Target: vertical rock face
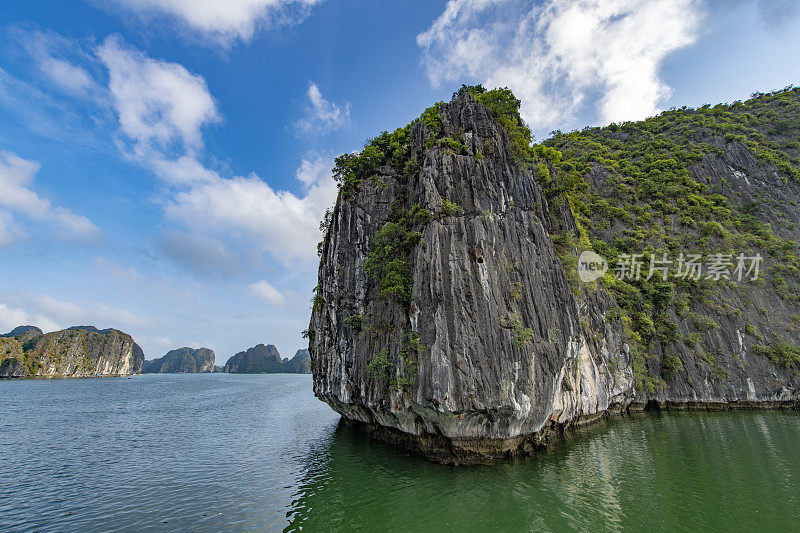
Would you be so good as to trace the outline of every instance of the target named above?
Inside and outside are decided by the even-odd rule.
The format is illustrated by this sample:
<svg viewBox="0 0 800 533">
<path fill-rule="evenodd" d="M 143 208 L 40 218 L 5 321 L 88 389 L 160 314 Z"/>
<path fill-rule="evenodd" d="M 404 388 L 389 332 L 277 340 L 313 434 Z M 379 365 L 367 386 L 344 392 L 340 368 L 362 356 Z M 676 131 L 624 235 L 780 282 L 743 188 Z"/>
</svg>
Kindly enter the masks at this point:
<svg viewBox="0 0 800 533">
<path fill-rule="evenodd" d="M 3 339 L 0 348 L 3 352 L 0 364 L 0 377 L 23 377 L 28 376 L 73 377 L 108 376 L 126 375 L 140 372 L 144 361 L 144 355 L 141 349 L 129 335 L 117 330 L 109 329 L 100 331 L 95 328 L 82 326 L 41 335 L 41 330 L 26 330 L 20 335 Z"/>
<path fill-rule="evenodd" d="M 413 123 L 410 132 L 412 156 L 420 162 L 419 171 L 403 179 L 385 167 L 374 185 L 363 183 L 355 198 L 338 198 L 321 261 L 318 296 L 310 327 L 315 393 L 349 420 L 367 424 L 373 431 L 396 430 L 392 438 L 400 439 L 430 455 L 446 460 L 449 454 L 457 460 L 503 453 L 522 444 L 513 439 L 534 435 L 553 420 L 566 420 L 603 411 L 632 388 L 629 362 L 619 333 L 601 326 L 601 340 L 591 348 L 583 336 L 579 309 L 548 234 L 547 202 L 535 179 L 511 160 L 508 134 L 470 94 L 464 94 L 439 109 L 445 135 L 463 143 L 469 155 L 459 155 L 446 146 L 426 147 L 427 129 L 422 122 Z M 410 255 L 412 288 L 408 307 L 385 300 L 366 270 L 367 255 L 375 248 L 376 235 L 395 211 L 411 210 L 420 205 L 433 215 L 419 230 L 423 236 Z M 376 371 L 375 357 L 385 356 L 384 375 Z M 611 372 L 607 364 L 611 358 L 621 371 Z M 360 330 L 348 325 L 357 316 Z"/>
<path fill-rule="evenodd" d="M 155 359 L 151 361 L 145 361 L 143 368 L 143 373 L 203 373 L 214 372 L 215 355 L 214 351 L 206 348 L 193 349 L 186 347 L 172 350 L 160 358 Z"/>
<path fill-rule="evenodd" d="M 571 211 L 550 206 L 529 165 L 518 165 L 509 131 L 470 93 L 462 90 L 451 102 L 434 107 L 435 120 L 417 120 L 408 127 L 408 161 L 403 170 L 386 164 L 348 189 L 347 178 L 331 215 L 321 254 L 318 286 L 309 331 L 315 394 L 352 423 L 381 439 L 398 443 L 439 461 L 461 463 L 490 460 L 545 444 L 552 430 L 598 417 L 608 411 L 644 405 L 652 399 L 662 402 L 798 401 L 798 380 L 791 371 L 775 367 L 763 357 L 753 365 L 753 381 L 737 366 L 737 380 L 724 384 L 709 378 L 707 372 L 688 370 L 698 381 L 677 380 L 651 392 L 635 376 L 633 345 L 623 322 L 610 318 L 617 308 L 606 290 L 574 291 L 550 233 L 579 231 Z M 724 345 L 740 344 L 738 339 L 726 339 Z"/>
</svg>

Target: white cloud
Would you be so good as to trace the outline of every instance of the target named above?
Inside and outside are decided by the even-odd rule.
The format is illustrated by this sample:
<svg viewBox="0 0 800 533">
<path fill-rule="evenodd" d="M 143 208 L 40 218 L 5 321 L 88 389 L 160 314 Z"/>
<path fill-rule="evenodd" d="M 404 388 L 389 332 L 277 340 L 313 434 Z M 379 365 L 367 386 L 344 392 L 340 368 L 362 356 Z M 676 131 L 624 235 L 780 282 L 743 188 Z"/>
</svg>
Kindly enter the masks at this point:
<svg viewBox="0 0 800 533">
<path fill-rule="evenodd" d="M 66 90 L 73 93 L 82 93 L 87 91 L 95 84 L 90 75 L 81 67 L 70 63 L 66 61 L 52 57 L 46 57 L 41 59 L 40 66 L 41 70 L 57 84 Z"/>
<path fill-rule="evenodd" d="M 313 154 L 304 159 L 296 176 L 302 183 L 302 195 L 274 189 L 257 175 L 225 177 L 201 163 L 203 125 L 220 119 L 213 99 L 203 78 L 174 63 L 152 59 L 122 43 L 117 36 L 106 40 L 98 53 L 110 72 L 110 90 L 125 141 L 133 146 L 132 157 L 153 170 L 168 187 L 162 200 L 168 217 L 194 234 L 172 233 L 159 244 L 177 263 L 208 274 L 234 272 L 236 262 L 227 246 L 220 244 L 237 240 L 247 248 L 268 252 L 285 263 L 313 257 L 319 236 L 318 224 L 325 210 L 335 199 L 337 190 L 331 175 L 332 159 Z M 322 105 L 321 109 L 328 109 L 328 121 L 338 113 Z"/>
<path fill-rule="evenodd" d="M 36 295 L 31 295 L 25 294 L 21 297 L 25 307 L 33 308 L 46 315 L 55 317 L 59 322 L 64 323 L 79 321 L 86 316 L 85 311 L 79 306 L 70 302 L 56 299 L 46 294 Z"/>
<path fill-rule="evenodd" d="M 6 333 L 18 326 L 25 325 L 34 325 L 46 332 L 54 331 L 60 329 L 57 323 L 44 315 L 29 313 L 23 309 L 9 306 L 0 302 L 0 333 Z"/>
<path fill-rule="evenodd" d="M 14 324 L 10 327 L 29 324 L 36 325 L 46 331 L 52 331 L 75 325 L 94 325 L 101 329 L 107 327 L 123 328 L 128 327 L 138 327 L 149 323 L 146 318 L 125 309 L 108 305 L 100 302 L 91 302 L 84 305 L 79 305 L 73 302 L 55 298 L 47 294 L 33 294 L 26 291 L 1 295 L 0 312 L 0 325 Z"/>
<path fill-rule="evenodd" d="M 251 296 L 265 303 L 277 306 L 283 304 L 285 300 L 284 295 L 273 286 L 265 280 L 261 280 L 255 283 L 254 283 L 249 286 L 249 292 Z"/>
<path fill-rule="evenodd" d="M 296 171 L 296 178 L 307 187 L 311 187 L 318 183 L 324 183 L 331 175 L 331 170 L 333 166 L 333 159 L 330 157 L 326 157 L 314 152 L 307 154 Z"/>
<path fill-rule="evenodd" d="M 659 77 L 659 67 L 667 55 L 696 41 L 702 16 L 699 0 L 550 0 L 531 6 L 527 2 L 491 0 L 450 0 L 443 14 L 416 39 L 423 52 L 423 62 L 429 78 L 434 85 L 466 78 L 477 80 L 490 87 L 509 86 L 521 100 L 523 118 L 537 131 L 572 124 L 576 112 L 595 94 L 601 94 L 597 103 L 599 120 L 605 122 L 641 119 L 658 112 L 659 106 L 670 94 L 670 89 Z"/>
<path fill-rule="evenodd" d="M 10 152 L 0 150 L 0 206 L 7 209 L 0 212 L 0 243 L 9 242 L 13 237 L 15 225 L 11 213 L 17 213 L 37 220 L 51 223 L 66 236 L 81 239 L 97 240 L 101 235 L 100 230 L 86 217 L 74 214 L 68 209 L 55 206 L 47 199 L 41 197 L 29 187 L 40 167 L 38 163 L 24 159 Z"/>
<path fill-rule="evenodd" d="M 311 83 L 308 88 L 307 95 L 308 102 L 305 109 L 305 117 L 296 122 L 295 126 L 299 132 L 306 134 L 323 134 L 340 128 L 347 124 L 350 120 L 350 104 L 345 102 L 343 106 L 330 102 L 323 97 L 318 87 L 315 83 Z"/>
<path fill-rule="evenodd" d="M 24 233 L 15 222 L 11 212 L 0 208 L 0 247 L 6 246 L 12 243 L 20 236 L 24 234 Z"/>
<path fill-rule="evenodd" d="M 131 11 L 144 15 L 165 15 L 179 20 L 189 28 L 202 34 L 215 43 L 227 46 L 238 40 L 249 41 L 259 27 L 266 28 L 299 23 L 310 13 L 310 7 L 322 0 L 141 0 L 115 0 L 116 4 Z"/>
<path fill-rule="evenodd" d="M 26 26 L 14 26 L 9 31 L 11 38 L 23 48 L 30 56 L 40 73 L 64 92 L 73 96 L 92 97 L 97 100 L 102 92 L 100 87 L 89 72 L 77 63 L 92 63 L 93 59 L 78 42 L 64 37 L 52 30 L 33 30 Z"/>
<path fill-rule="evenodd" d="M 235 237 L 271 254 L 285 264 L 297 259 L 309 259 L 314 257 L 316 244 L 320 238 L 318 225 L 325 211 L 336 198 L 337 188 L 331 176 L 332 161 L 317 154 L 304 159 L 296 175 L 304 184 L 304 196 L 298 196 L 288 191 L 276 191 L 255 175 L 225 179 L 219 178 L 209 182 L 196 184 L 187 190 L 180 191 L 167 206 L 167 213 L 170 218 L 199 233 L 220 236 Z"/>
<path fill-rule="evenodd" d="M 193 154 L 203 147 L 201 128 L 220 119 L 215 102 L 203 78 L 190 72 L 181 65 L 151 58 L 125 44 L 120 36 L 109 36 L 97 50 L 98 56 L 109 71 L 109 90 L 118 116 L 121 131 L 133 144 L 133 154 L 140 158 L 151 158 L 175 152 Z"/>
<path fill-rule="evenodd" d="M 79 103 L 86 104 L 86 115 L 82 115 L 73 105 L 74 101 L 70 101 L 59 94 L 44 91 L 37 86 L 14 76 L 0 68 L 0 106 L 31 132 L 64 145 L 68 145 L 76 150 L 86 149 L 99 150 L 105 147 L 107 142 L 106 132 L 102 129 L 86 128 L 87 122 L 102 123 L 107 107 L 102 100 L 85 94 L 78 95 L 90 97 Z"/>
<path fill-rule="evenodd" d="M 140 336 L 136 341 L 142 346 L 147 345 L 151 350 L 148 354 L 148 359 L 152 359 L 156 357 L 159 357 L 165 352 L 175 348 L 175 343 L 170 338 L 164 337 L 154 337 Z M 154 352 L 153 350 L 158 350 L 158 352 Z"/>
</svg>

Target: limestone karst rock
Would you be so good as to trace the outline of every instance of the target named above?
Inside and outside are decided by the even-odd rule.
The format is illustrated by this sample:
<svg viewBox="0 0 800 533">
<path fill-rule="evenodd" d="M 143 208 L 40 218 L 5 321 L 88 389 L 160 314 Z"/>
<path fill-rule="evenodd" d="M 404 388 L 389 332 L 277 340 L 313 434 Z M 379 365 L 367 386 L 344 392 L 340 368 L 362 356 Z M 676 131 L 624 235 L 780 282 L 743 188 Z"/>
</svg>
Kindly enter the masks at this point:
<svg viewBox="0 0 800 533">
<path fill-rule="evenodd" d="M 145 361 L 143 368 L 143 373 L 206 373 L 215 371 L 215 355 L 214 351 L 207 348 L 203 348 L 193 349 L 188 347 L 184 347 L 170 351 L 162 357 L 149 361 Z"/>
<path fill-rule="evenodd" d="M 298 350 L 291 359 L 281 359 L 280 353 L 274 345 L 259 344 L 245 351 L 237 353 L 228 360 L 222 371 L 232 373 L 309 373 L 309 356 L 307 350 Z"/>
<path fill-rule="evenodd" d="M 454 463 L 481 462 L 532 450 L 565 427 L 653 403 L 670 407 L 796 405 L 800 396 L 797 286 L 797 248 L 800 187 L 767 149 L 768 133 L 743 128 L 741 136 L 729 136 L 693 110 L 681 110 L 641 123 L 561 136 L 537 148 L 529 148 L 517 110 L 518 102 L 507 92 L 464 87 L 449 103 L 439 103 L 406 128 L 377 137 L 359 154 L 339 157 L 335 171 L 342 187 L 320 247 L 319 281 L 308 331 L 315 393 L 349 422 L 386 441 L 397 443 L 437 460 Z M 745 286 L 732 283 L 616 281 L 611 274 L 586 284 L 574 275 L 579 250 L 645 251 L 654 250 L 676 253 L 691 246 L 763 254 L 774 278 Z M 794 143 L 787 156 L 797 158 L 797 128 L 788 130 Z M 791 90 L 792 109 L 797 110 L 798 94 Z"/>
<path fill-rule="evenodd" d="M 130 335 L 114 329 L 99 330 L 90 326 L 79 326 L 44 334 L 37 328 L 30 326 L 17 328 L 0 339 L 0 377 L 74 377 L 113 376 L 133 374 L 140 372 L 144 361 L 144 355 L 141 349 L 134 341 Z"/>
</svg>

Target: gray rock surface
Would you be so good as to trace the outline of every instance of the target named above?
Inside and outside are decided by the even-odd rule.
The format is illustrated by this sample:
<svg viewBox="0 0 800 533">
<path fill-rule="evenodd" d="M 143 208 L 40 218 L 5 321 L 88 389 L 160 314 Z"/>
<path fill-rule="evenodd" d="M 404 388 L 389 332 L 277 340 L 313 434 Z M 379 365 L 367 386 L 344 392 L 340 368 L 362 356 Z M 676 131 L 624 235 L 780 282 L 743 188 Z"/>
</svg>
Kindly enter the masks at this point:
<svg viewBox="0 0 800 533">
<path fill-rule="evenodd" d="M 605 413 L 644 408 L 650 401 L 666 406 L 748 406 L 799 403 L 800 382 L 795 368 L 779 367 L 745 348 L 742 317 L 716 316 L 721 327 L 712 334 L 711 347 L 719 356 L 716 365 L 726 371 L 730 379 L 720 379 L 707 364 L 690 365 L 698 357 L 685 347 L 685 371 L 670 378 L 664 387 L 652 392 L 637 386 L 630 344 L 622 324 L 607 317 L 613 302 L 603 290 L 575 295 L 550 237 L 551 224 L 575 228 L 570 212 L 552 211 L 531 171 L 515 165 L 509 155 L 509 138 L 504 128 L 468 93 L 439 108 L 445 134 L 465 144 L 468 156 L 439 146 L 426 147 L 427 130 L 421 121 L 411 125 L 411 151 L 421 168 L 406 179 L 384 166 L 375 180 L 364 180 L 354 196 L 339 195 L 321 251 L 317 297 L 309 328 L 315 394 L 351 423 L 386 441 L 397 443 L 437 460 L 454 463 L 481 462 L 532 450 L 566 427 L 592 421 Z M 386 300 L 366 269 L 367 256 L 376 247 L 376 234 L 397 210 L 409 210 L 417 204 L 435 214 L 420 230 L 423 238 L 410 254 L 412 289 L 408 307 Z M 729 164 L 753 169 L 761 188 L 770 189 L 769 170 L 740 153 L 728 153 L 725 158 L 704 160 L 695 170 L 707 180 L 732 179 Z M 782 302 L 765 286 L 747 309 L 773 307 L 788 316 L 798 311 L 796 302 Z M 443 213 L 443 200 L 456 203 L 464 212 Z M 373 371 L 380 355 L 386 357 L 386 374 Z M 410 334 L 419 334 L 419 354 L 409 348 Z M 796 183 L 778 194 L 800 196 Z M 769 316 L 758 320 L 761 330 L 771 330 Z M 745 202 L 734 187 L 727 192 L 738 202 Z M 600 187 L 605 176 L 599 171 L 593 177 Z"/>
</svg>

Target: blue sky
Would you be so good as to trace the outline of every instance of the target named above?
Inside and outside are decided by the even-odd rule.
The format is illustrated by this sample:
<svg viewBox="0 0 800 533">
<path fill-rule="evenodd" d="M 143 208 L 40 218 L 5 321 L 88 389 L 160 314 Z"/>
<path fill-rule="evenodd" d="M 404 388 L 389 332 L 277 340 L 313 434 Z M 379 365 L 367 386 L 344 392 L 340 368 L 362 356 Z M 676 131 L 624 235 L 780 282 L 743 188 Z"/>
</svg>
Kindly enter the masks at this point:
<svg viewBox="0 0 800 533">
<path fill-rule="evenodd" d="M 301 347 L 316 278 L 317 221 L 336 196 L 329 172 L 334 155 L 357 149 L 379 131 L 403 126 L 436 100 L 446 99 L 463 82 L 510 86 L 523 101 L 522 114 L 540 140 L 553 130 L 643 118 L 670 107 L 744 99 L 753 91 L 782 88 L 800 79 L 800 20 L 796 2 L 779 0 L 580 0 L 529 2 L 514 0 L 393 1 L 383 0 L 162 0 L 13 1 L 0 1 L 0 331 L 28 322 L 50 331 L 78 323 L 117 328 L 132 333 L 150 359 L 182 345 L 215 348 L 218 364 L 237 351 L 261 342 L 276 344 L 285 357 Z"/>
</svg>

